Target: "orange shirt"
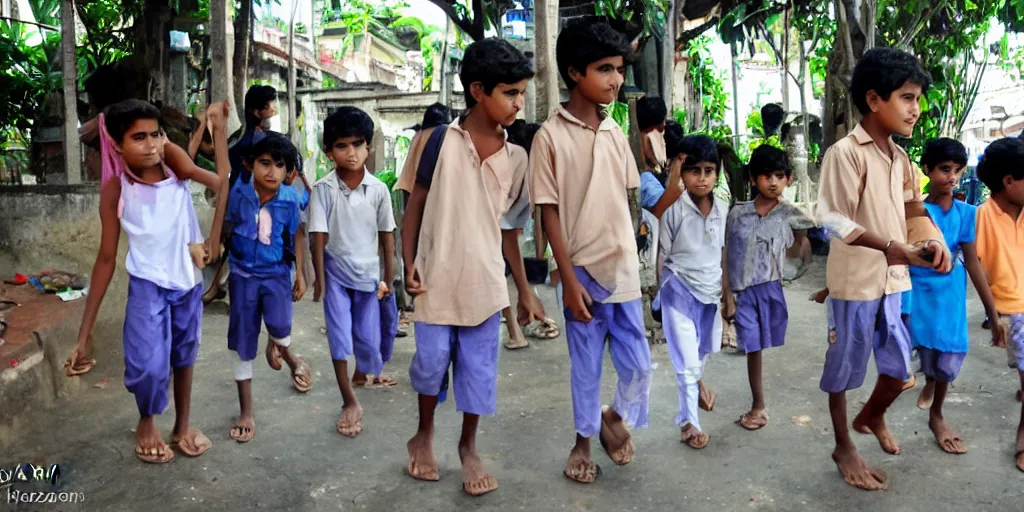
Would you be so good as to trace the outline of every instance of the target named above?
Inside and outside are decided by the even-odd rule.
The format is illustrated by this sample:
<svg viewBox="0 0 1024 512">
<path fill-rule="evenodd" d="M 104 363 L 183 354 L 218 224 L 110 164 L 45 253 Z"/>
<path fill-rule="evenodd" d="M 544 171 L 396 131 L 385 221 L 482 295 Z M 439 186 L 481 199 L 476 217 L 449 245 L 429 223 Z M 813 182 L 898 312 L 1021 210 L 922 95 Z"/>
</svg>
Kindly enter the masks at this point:
<svg viewBox="0 0 1024 512">
<path fill-rule="evenodd" d="M 834 144 L 826 153 L 822 163 L 816 219 L 835 235 L 830 244 L 826 280 L 831 296 L 836 299 L 866 301 L 879 299 L 886 295 L 909 290 L 911 286 L 908 266 L 904 265 L 888 266 L 884 253 L 868 248 L 848 245 L 866 231 L 895 242 L 906 243 L 906 222 L 905 203 L 922 201 L 918 174 L 914 172 L 907 153 L 890 139 L 891 159 L 880 150 L 866 131 L 859 124 L 850 134 Z"/>
<path fill-rule="evenodd" d="M 1002 314 L 1013 314 L 1024 313 L 1024 214 L 1014 219 L 990 198 L 977 209 L 977 233 L 976 240 L 977 252 L 992 292 L 998 312 Z"/>
<path fill-rule="evenodd" d="M 529 161 L 523 148 L 506 142 L 503 148 L 481 162 L 469 133 L 459 126 L 460 119 L 456 119 L 448 128 L 433 175 L 422 218 L 415 264 L 426 292 L 416 298 L 413 320 L 432 324 L 456 326 L 478 326 L 509 304 L 502 249 L 502 235 L 499 220 L 524 192 Z"/>
<path fill-rule="evenodd" d="M 619 303 L 640 299 L 639 257 L 628 204 L 627 190 L 639 187 L 639 173 L 625 134 L 611 117 L 605 117 L 596 131 L 559 106 L 551 117 L 541 126 L 532 144 L 530 159 L 530 192 L 533 205 L 553 204 L 558 206 L 561 233 L 568 247 L 572 264 L 583 267 L 602 286 L 612 293 L 605 303 Z"/>
</svg>

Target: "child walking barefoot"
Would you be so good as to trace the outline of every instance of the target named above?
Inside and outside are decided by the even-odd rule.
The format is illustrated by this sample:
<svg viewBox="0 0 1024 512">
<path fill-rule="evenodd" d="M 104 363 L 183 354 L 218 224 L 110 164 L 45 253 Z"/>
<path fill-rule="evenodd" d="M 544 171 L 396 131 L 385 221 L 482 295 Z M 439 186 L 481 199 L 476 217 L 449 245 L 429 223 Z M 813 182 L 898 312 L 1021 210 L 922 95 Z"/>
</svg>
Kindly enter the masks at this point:
<svg viewBox="0 0 1024 512">
<path fill-rule="evenodd" d="M 797 242 L 793 229 L 804 229 L 814 224 L 794 206 L 781 200 L 781 194 L 792 179 L 792 172 L 785 151 L 763 144 L 752 153 L 748 167 L 749 178 L 757 193 L 753 201 L 736 204 L 729 214 L 726 233 L 726 257 L 730 287 L 735 296 L 735 322 L 738 347 L 746 354 L 749 381 L 752 395 L 751 409 L 736 422 L 747 430 L 758 430 L 768 424 L 768 418 L 762 386 L 762 353 L 764 349 L 783 346 L 788 322 L 788 312 L 782 286 L 783 270 L 787 249 Z"/>
<path fill-rule="evenodd" d="M 706 136 L 683 137 L 681 127 L 673 126 L 665 132 L 667 153 L 672 169 L 671 174 L 680 174 L 686 192 L 666 210 L 661 219 L 660 242 L 664 263 L 662 274 L 661 303 L 663 327 L 677 379 L 679 394 L 679 411 L 675 420 L 680 429 L 680 441 L 695 449 L 707 447 L 709 437 L 699 424 L 700 381 L 709 355 L 720 350 L 722 330 L 722 317 L 731 318 L 735 307 L 731 293 L 725 293 L 725 307 L 719 316 L 719 305 L 723 297 L 723 289 L 728 290 L 728 278 L 723 263 L 728 205 L 714 197 L 713 190 L 718 179 L 720 160 L 713 140 Z"/>
<path fill-rule="evenodd" d="M 77 344 L 66 365 L 69 376 L 87 373 L 96 363 L 89 358 L 92 329 L 115 267 L 118 241 L 123 228 L 130 244 L 125 264 L 129 279 L 123 338 L 125 365 L 125 386 L 135 397 L 140 417 L 136 430 L 135 457 L 146 463 L 167 463 L 174 458 L 173 446 L 187 456 L 200 456 L 212 446 L 208 437 L 189 425 L 192 369 L 200 344 L 202 280 L 197 265 L 204 265 L 202 251 L 190 251 L 190 247 L 202 242 L 187 180 L 193 179 L 215 191 L 227 182 L 229 168 L 225 128 L 226 104 L 214 104 L 208 111 L 214 135 L 217 175 L 196 167 L 185 151 L 164 139 L 159 110 L 147 102 L 128 100 L 109 106 L 99 121 L 104 171 L 100 195 L 101 240 Z M 166 408 L 172 371 L 176 417 L 169 447 L 164 441 L 153 420 Z M 219 223 L 227 197 L 226 193 L 218 195 L 217 210 L 210 238 L 210 255 L 219 252 Z"/>
</svg>

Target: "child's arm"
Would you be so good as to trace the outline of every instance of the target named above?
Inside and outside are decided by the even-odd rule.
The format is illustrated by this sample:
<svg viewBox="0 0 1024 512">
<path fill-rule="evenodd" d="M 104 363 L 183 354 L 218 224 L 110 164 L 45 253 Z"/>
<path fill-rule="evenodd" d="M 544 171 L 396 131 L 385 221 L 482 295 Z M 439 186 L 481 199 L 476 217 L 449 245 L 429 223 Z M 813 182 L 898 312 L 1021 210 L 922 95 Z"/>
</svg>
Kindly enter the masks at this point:
<svg viewBox="0 0 1024 512">
<path fill-rule="evenodd" d="M 200 112 L 196 114 L 200 122 L 198 126 L 192 134 L 189 143 L 188 150 L 188 154 L 191 159 L 195 160 L 197 154 L 207 128 L 206 112 Z"/>
<path fill-rule="evenodd" d="M 722 275 L 722 290 L 724 306 L 722 313 L 723 319 L 730 321 L 734 318 L 736 309 L 734 295 L 729 281 L 727 259 L 726 248 L 723 247 L 721 259 Z"/>
<path fill-rule="evenodd" d="M 405 284 L 407 292 L 411 295 L 420 295 L 426 291 L 421 282 L 415 264 L 418 247 L 418 240 L 426 201 L 429 189 L 421 183 L 416 182 L 410 195 L 402 223 L 402 232 L 403 258 L 405 270 Z"/>
<path fill-rule="evenodd" d="M 380 248 L 384 258 L 384 270 L 383 281 L 386 287 L 384 291 L 383 295 L 387 295 L 393 292 L 392 288 L 394 281 L 395 238 L 394 231 L 379 232 Z"/>
<path fill-rule="evenodd" d="M 213 129 L 215 165 L 220 182 L 220 186 L 216 198 L 215 214 L 209 237 L 210 250 L 209 252 L 210 264 L 220 258 L 222 229 L 229 191 L 229 185 L 230 163 L 227 144 L 227 125 L 226 116 L 230 105 L 225 101 L 212 105 L 208 110 L 208 120 Z"/>
<path fill-rule="evenodd" d="M 502 230 L 502 247 L 503 255 L 509 263 L 512 275 L 518 291 L 517 317 L 520 325 L 527 325 L 536 320 L 545 320 L 545 313 L 542 305 L 534 293 L 527 278 L 519 243 L 519 228 L 509 230 Z"/>
<path fill-rule="evenodd" d="M 563 286 L 563 299 L 564 307 L 568 308 L 576 321 L 588 322 L 593 319 L 589 311 L 592 300 L 588 293 L 581 285 L 576 277 L 566 243 L 562 236 L 558 206 L 554 204 L 541 204 L 544 230 L 556 261 Z"/>
<path fill-rule="evenodd" d="M 314 270 L 314 302 L 319 302 L 322 297 L 325 277 L 324 262 L 324 249 L 328 240 L 328 227 L 326 198 L 323 197 L 325 189 L 322 185 L 311 190 L 310 197 L 308 222 L 306 227 L 312 238 L 312 259 Z"/>
<path fill-rule="evenodd" d="M 681 167 L 683 162 L 683 158 L 677 158 L 672 161 L 669 174 L 665 184 L 665 189 L 658 201 L 651 209 L 651 213 L 660 220 L 665 211 L 681 197 L 684 191 L 684 187 L 681 178 Z"/>
<path fill-rule="evenodd" d="M 303 297 L 306 292 L 307 286 L 305 279 L 304 273 L 306 254 L 306 248 L 308 244 L 306 239 L 305 224 L 299 224 L 294 237 L 294 247 L 296 259 L 295 263 L 296 267 L 295 272 L 296 276 L 293 288 L 293 301 L 297 302 Z"/>
<path fill-rule="evenodd" d="M 985 273 L 978 256 L 975 242 L 963 242 L 959 245 L 963 251 L 965 267 L 984 306 L 989 319 L 992 333 L 992 347 L 1006 347 L 1007 337 L 1007 329 L 1005 323 L 1001 320 Z"/>
<path fill-rule="evenodd" d="M 121 193 L 121 182 L 117 179 L 112 179 L 102 186 L 100 194 L 100 208 L 101 234 L 100 245 L 91 276 L 91 281 L 78 335 L 76 347 L 66 363 L 68 376 L 85 374 L 96 364 L 95 360 L 90 359 L 91 349 L 91 335 L 101 303 L 107 290 L 115 268 L 121 229 L 117 211 Z"/>
<path fill-rule="evenodd" d="M 180 180 L 192 180 L 197 182 L 214 191 L 219 190 L 220 186 L 220 176 L 199 167 L 195 164 L 193 158 L 183 149 L 172 142 L 167 141 L 164 148 L 165 152 L 165 162 Z"/>
</svg>

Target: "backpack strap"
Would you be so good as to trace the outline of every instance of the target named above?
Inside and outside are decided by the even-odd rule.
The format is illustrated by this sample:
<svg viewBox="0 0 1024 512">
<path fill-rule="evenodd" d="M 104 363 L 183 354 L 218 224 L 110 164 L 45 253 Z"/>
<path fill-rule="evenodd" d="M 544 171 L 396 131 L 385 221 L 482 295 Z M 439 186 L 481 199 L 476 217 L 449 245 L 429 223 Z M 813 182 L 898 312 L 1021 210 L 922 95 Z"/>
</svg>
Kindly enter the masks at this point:
<svg viewBox="0 0 1024 512">
<path fill-rule="evenodd" d="M 436 169 L 442 147 L 447 131 L 447 126 L 443 125 L 436 128 L 430 135 L 425 145 L 418 164 L 415 183 L 429 189 Z"/>
</svg>

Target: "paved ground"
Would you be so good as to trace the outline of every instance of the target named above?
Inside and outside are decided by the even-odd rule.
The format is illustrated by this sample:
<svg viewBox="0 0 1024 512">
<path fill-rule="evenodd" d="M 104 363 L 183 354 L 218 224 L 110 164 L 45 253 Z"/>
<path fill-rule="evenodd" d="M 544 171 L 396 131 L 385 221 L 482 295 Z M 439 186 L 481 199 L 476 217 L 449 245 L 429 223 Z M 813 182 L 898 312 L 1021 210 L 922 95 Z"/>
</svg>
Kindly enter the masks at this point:
<svg viewBox="0 0 1024 512">
<path fill-rule="evenodd" d="M 258 363 L 254 388 L 257 411 L 257 438 L 242 446 L 226 436 L 237 407 L 232 356 L 226 349 L 227 316 L 224 304 L 208 308 L 204 321 L 204 346 L 196 368 L 192 420 L 214 440 L 215 448 L 199 459 L 178 458 L 168 466 L 146 466 L 133 458 L 133 429 L 137 420 L 133 398 L 123 389 L 119 353 L 102 353 L 100 364 L 86 379 L 91 383 L 113 376 L 104 389 L 92 388 L 55 409 L 34 413 L 12 453 L 0 455 L 0 469 L 24 460 L 62 466 L 61 490 L 84 494 L 85 505 L 50 505 L 51 509 L 120 511 L 323 510 L 449 511 L 464 505 L 484 510 L 844 510 L 961 510 L 965 508 L 1019 510 L 1024 476 L 1013 467 L 1012 444 L 1020 407 L 1012 397 L 1018 379 L 1007 371 L 1003 351 L 987 348 L 987 332 L 979 330 L 982 309 L 975 299 L 970 305 L 973 350 L 949 399 L 947 417 L 969 443 L 971 453 L 958 457 L 940 452 L 926 426 L 927 414 L 915 408 L 916 394 L 904 395 L 889 413 L 890 426 L 904 447 L 901 456 L 884 455 L 872 437 L 857 436 L 858 445 L 871 463 L 882 465 L 890 476 L 890 490 L 880 493 L 861 492 L 844 485 L 829 457 L 832 438 L 826 397 L 817 388 L 825 350 L 824 307 L 807 302 L 808 293 L 823 281 L 821 267 L 786 289 L 792 315 L 786 347 L 765 354 L 765 385 L 772 423 L 760 432 L 750 434 L 732 423 L 749 405 L 744 358 L 728 354 L 716 355 L 707 368 L 706 381 L 720 394 L 716 410 L 701 417 L 712 443 L 700 453 L 679 444 L 673 420 L 677 398 L 673 373 L 664 344 L 652 348 L 658 366 L 652 394 L 651 427 L 635 432 L 637 455 L 631 466 L 614 467 L 595 443 L 595 456 L 605 472 L 595 485 L 585 486 L 568 481 L 560 474 L 573 439 L 567 350 L 563 340 L 536 342 L 528 349 L 501 355 L 498 416 L 483 420 L 479 443 L 484 459 L 500 481 L 500 490 L 476 500 L 462 494 L 456 445 L 460 418 L 449 402 L 438 413 L 437 453 L 443 476 L 439 483 L 416 482 L 405 475 L 405 442 L 416 427 L 415 395 L 407 385 L 407 370 L 413 351 L 412 338 L 400 339 L 388 370 L 404 380 L 397 388 L 358 392 L 366 413 L 363 433 L 355 440 L 339 437 L 334 427 L 341 404 L 321 332 L 322 310 L 308 299 L 296 307 L 295 345 L 313 366 L 317 384 L 306 397 L 292 392 L 287 376 Z M 860 405 L 870 390 L 851 392 L 850 405 Z M 158 422 L 166 435 L 173 421 L 171 409 Z M 549 310 L 555 310 L 552 290 L 541 289 Z M 605 378 L 605 394 L 611 399 L 613 379 Z M 0 490 L 0 510 L 8 509 L 5 492 Z M 45 509 L 44 505 L 22 505 L 24 511 Z M 614 374 L 609 360 L 605 363 L 606 378 Z"/>
</svg>

